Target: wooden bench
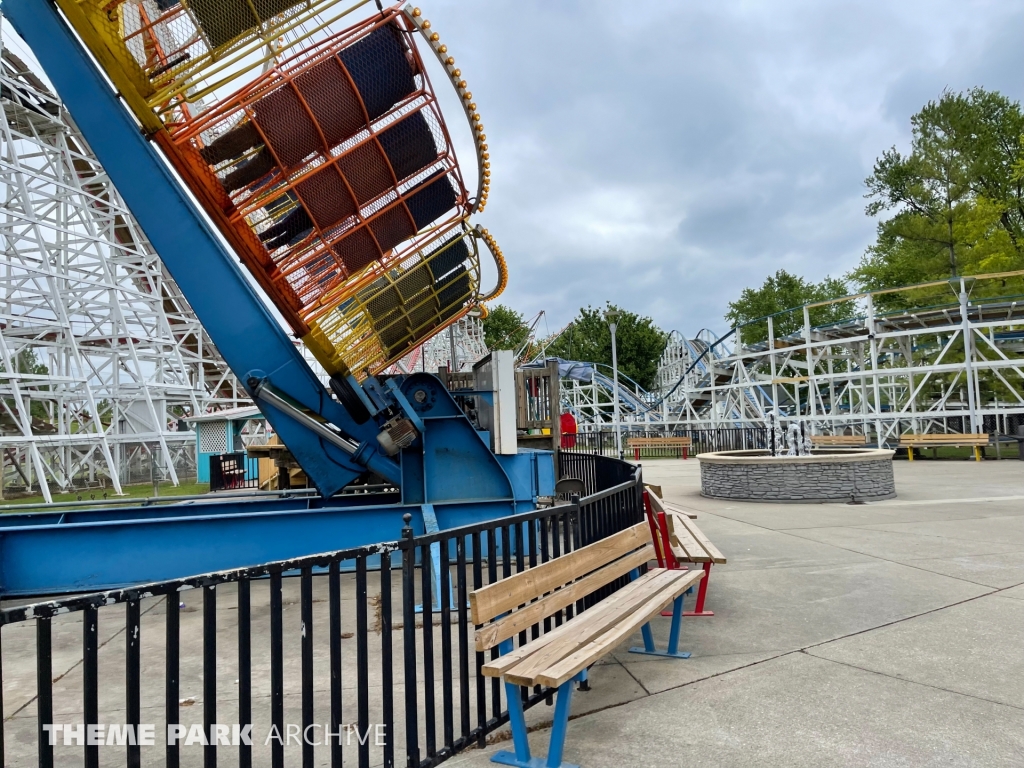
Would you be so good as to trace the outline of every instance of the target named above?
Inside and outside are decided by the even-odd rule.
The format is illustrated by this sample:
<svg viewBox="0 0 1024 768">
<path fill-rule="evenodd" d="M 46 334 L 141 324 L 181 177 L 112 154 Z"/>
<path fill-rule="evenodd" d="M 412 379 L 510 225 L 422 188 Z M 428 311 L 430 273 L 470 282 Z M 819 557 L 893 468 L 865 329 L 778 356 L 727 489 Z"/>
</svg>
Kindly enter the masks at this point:
<svg viewBox="0 0 1024 768">
<path fill-rule="evenodd" d="M 812 447 L 862 447 L 866 445 L 868 438 L 864 435 L 811 435 Z"/>
<path fill-rule="evenodd" d="M 700 584 L 694 610 L 684 612 L 684 616 L 713 616 L 715 612 L 704 609 L 711 568 L 713 564 L 725 564 L 727 559 L 697 526 L 693 520 L 696 516 L 677 508 L 662 500 L 657 486 L 645 486 L 644 499 L 648 521 L 656 546 L 659 566 L 674 569 L 687 570 L 686 563 L 702 565 L 704 577 Z"/>
<path fill-rule="evenodd" d="M 914 448 L 936 448 L 942 446 L 952 446 L 957 447 L 964 446 L 973 447 L 976 461 L 982 461 L 981 448 L 989 444 L 991 435 L 984 433 L 930 433 L 928 434 L 905 434 L 900 436 L 899 446 L 907 448 L 908 460 L 914 461 Z"/>
<path fill-rule="evenodd" d="M 635 460 L 640 461 L 641 450 L 646 450 L 649 454 L 653 451 L 657 455 L 668 455 L 681 456 L 685 460 L 692 445 L 692 440 L 688 437 L 630 437 L 628 441 L 628 447 L 633 450 Z"/>
<path fill-rule="evenodd" d="M 705 576 L 702 571 L 684 571 L 655 568 L 642 575 L 639 569 L 655 557 L 649 526 L 645 521 L 595 543 L 471 592 L 470 600 L 477 652 L 482 652 L 498 647 L 500 655 L 482 666 L 483 675 L 504 678 L 515 752 L 501 751 L 491 761 L 523 768 L 560 767 L 574 681 L 586 680 L 587 669 L 618 646 L 640 627 L 645 645 L 630 652 L 685 659 L 691 654 L 678 651 L 683 595 Z M 531 757 L 519 686 L 542 685 L 557 689 L 553 727 L 546 761 Z M 549 632 L 513 648 L 514 637 L 626 575 L 631 579 L 628 584 Z M 671 603 L 674 607 L 667 651 L 656 651 L 649 621 Z"/>
</svg>

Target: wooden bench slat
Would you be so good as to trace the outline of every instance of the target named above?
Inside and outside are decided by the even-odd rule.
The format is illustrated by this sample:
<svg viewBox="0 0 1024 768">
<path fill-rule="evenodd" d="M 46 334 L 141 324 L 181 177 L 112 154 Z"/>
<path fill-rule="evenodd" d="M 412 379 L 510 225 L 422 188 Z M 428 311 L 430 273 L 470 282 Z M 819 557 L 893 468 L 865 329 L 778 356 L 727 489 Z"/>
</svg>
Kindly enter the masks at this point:
<svg viewBox="0 0 1024 768">
<path fill-rule="evenodd" d="M 644 522 L 536 567 L 490 584 L 471 593 L 470 600 L 473 623 L 479 625 L 532 600 L 590 572 L 610 561 L 647 544 L 651 540 L 648 525 Z"/>
<path fill-rule="evenodd" d="M 682 560 L 692 562 L 710 562 L 711 557 L 683 523 L 683 517 L 670 513 L 665 517 L 669 528 L 670 542 L 673 548 L 679 547 L 685 555 Z"/>
<path fill-rule="evenodd" d="M 944 446 L 962 446 L 987 445 L 990 441 L 990 435 L 973 433 L 930 433 L 928 434 L 905 434 L 900 436 L 899 443 L 901 447 L 910 446 L 914 447 L 921 446 L 927 447 Z"/>
<path fill-rule="evenodd" d="M 572 621 L 568 621 L 535 639 L 530 640 L 527 644 L 488 662 L 482 667 L 482 671 L 485 676 L 500 676 L 507 669 L 513 666 L 548 644 L 558 641 L 566 635 L 572 632 Z M 590 610 L 597 612 L 610 610 L 614 605 L 614 601 L 624 599 L 633 589 L 637 588 L 635 580 Z"/>
<path fill-rule="evenodd" d="M 688 437 L 661 437 L 647 438 L 630 437 L 626 440 L 630 447 L 674 446 L 684 446 L 689 447 L 692 443 L 692 439 Z"/>
<path fill-rule="evenodd" d="M 538 676 L 572 654 L 594 643 L 601 636 L 628 621 L 637 608 L 646 604 L 652 597 L 673 591 L 674 586 L 685 572 L 655 569 L 633 582 L 637 586 L 615 602 L 613 606 L 603 611 L 596 610 L 597 606 L 568 622 L 575 627 L 575 631 L 564 636 L 557 643 L 551 643 L 505 671 L 504 676 L 506 681 L 522 685 L 535 685 Z M 621 590 L 602 602 L 608 602 L 621 593 Z"/>
<path fill-rule="evenodd" d="M 677 597 L 699 581 L 704 575 L 703 571 L 672 571 L 680 576 L 635 606 L 629 615 L 625 616 L 597 639 L 567 656 L 534 677 L 534 682 L 556 688 L 605 655 L 653 617 L 661 612 Z"/>
<path fill-rule="evenodd" d="M 696 525 L 696 524 L 687 518 L 683 517 L 677 517 L 677 520 L 688 530 L 691 535 L 701 546 L 714 564 L 724 564 L 727 562 L 725 557 Z"/>
<path fill-rule="evenodd" d="M 564 648 L 566 643 L 585 642 L 586 638 L 579 636 L 579 628 L 576 624 L 584 617 L 589 617 L 589 621 L 598 623 L 615 619 L 622 604 L 633 596 L 639 589 L 646 588 L 646 582 L 658 575 L 661 579 L 668 578 L 667 574 L 674 573 L 663 569 L 652 569 L 645 576 L 631 582 L 582 614 L 520 647 L 495 659 L 486 662 L 481 669 L 485 676 L 499 677 L 526 659 L 553 645 Z M 560 658 L 560 654 L 556 653 L 551 658 Z"/>
<path fill-rule="evenodd" d="M 661 485 L 655 485 L 647 483 L 644 483 L 644 487 L 648 492 L 656 495 L 660 500 L 663 495 L 663 491 Z"/>
<path fill-rule="evenodd" d="M 867 437 L 863 435 L 811 435 L 812 445 L 833 446 L 838 446 L 847 445 L 856 446 L 865 445 L 867 441 Z"/>
<path fill-rule="evenodd" d="M 476 651 L 485 651 L 577 601 L 644 564 L 655 557 L 653 546 L 649 544 L 643 548 L 631 553 L 593 572 L 579 581 L 573 582 L 518 610 L 487 625 L 476 631 L 475 640 Z"/>
<path fill-rule="evenodd" d="M 676 514 L 687 518 L 691 520 L 697 520 L 697 513 L 692 512 L 666 502 L 662 502 L 665 511 L 668 513 Z"/>
<path fill-rule="evenodd" d="M 653 508 L 657 512 L 667 513 L 671 512 L 685 516 L 691 519 L 696 519 L 696 513 L 684 510 L 664 500 L 661 495 L 661 488 L 656 486 L 645 486 L 648 488 L 649 498 Z M 652 492 L 656 488 L 658 492 Z"/>
</svg>

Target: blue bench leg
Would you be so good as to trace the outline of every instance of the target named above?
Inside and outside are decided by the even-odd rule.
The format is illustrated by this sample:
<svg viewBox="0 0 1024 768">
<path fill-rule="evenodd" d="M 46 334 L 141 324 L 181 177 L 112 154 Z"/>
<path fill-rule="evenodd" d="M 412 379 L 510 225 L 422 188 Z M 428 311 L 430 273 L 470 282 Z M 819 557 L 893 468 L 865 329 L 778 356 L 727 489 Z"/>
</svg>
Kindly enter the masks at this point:
<svg viewBox="0 0 1024 768">
<path fill-rule="evenodd" d="M 508 701 L 511 727 L 513 736 L 514 752 L 502 751 L 496 753 L 491 757 L 492 762 L 517 768 L 578 768 L 580 767 L 562 762 L 573 688 L 575 683 L 580 679 L 580 674 L 558 687 L 548 754 L 546 759 L 532 757 L 530 751 L 524 713 L 519 686 L 505 682 L 506 697 Z"/>
<path fill-rule="evenodd" d="M 672 619 L 667 651 L 660 651 L 656 650 L 653 639 L 653 635 L 649 623 L 642 626 L 642 632 L 644 643 L 644 647 L 630 647 L 629 652 L 638 654 L 685 659 L 691 656 L 690 652 L 679 652 L 678 646 L 681 624 L 684 596 L 680 595 L 673 601 Z"/>
<path fill-rule="evenodd" d="M 570 680 L 559 687 L 556 701 L 553 725 L 550 739 L 548 755 L 546 762 L 546 768 L 563 768 L 562 759 L 566 734 L 570 711 L 571 698 L 575 680 Z"/>
</svg>

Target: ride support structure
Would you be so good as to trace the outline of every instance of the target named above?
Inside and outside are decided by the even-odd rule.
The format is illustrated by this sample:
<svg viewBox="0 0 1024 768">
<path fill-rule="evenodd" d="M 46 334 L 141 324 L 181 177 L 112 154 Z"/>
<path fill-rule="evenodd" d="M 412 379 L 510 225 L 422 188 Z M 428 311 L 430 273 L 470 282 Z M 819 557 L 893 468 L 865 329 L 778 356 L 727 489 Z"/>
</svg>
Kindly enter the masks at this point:
<svg viewBox="0 0 1024 768">
<path fill-rule="evenodd" d="M 207 4 L 179 5 L 164 11 L 170 21 L 187 15 L 208 51 L 158 52 L 174 43 L 173 29 L 138 19 L 134 29 L 120 4 L 61 3 L 68 22 L 47 0 L 5 1 L 5 15 L 33 50 L 96 155 L 227 363 L 321 494 L 314 499 L 172 505 L 134 512 L 71 512 L 49 515 L 7 516 L 0 532 L 0 590 L 7 594 L 59 592 L 174 577 L 376 542 L 393 537 L 407 510 L 419 511 L 414 524 L 445 527 L 523 511 L 554 490 L 555 470 L 552 452 L 494 453 L 487 437 L 434 375 L 423 373 L 378 378 L 374 375 L 490 297 L 479 285 L 477 240 L 483 243 L 498 263 L 499 290 L 507 278 L 501 254 L 490 234 L 469 224 L 468 215 L 486 205 L 490 171 L 483 127 L 461 74 L 418 9 L 396 7 L 339 33 L 319 22 L 333 4 L 317 4 L 315 20 L 303 4 L 245 26 L 236 16 L 202 17 Z M 311 56 L 320 65 L 342 65 L 362 103 L 363 120 L 349 144 L 329 144 L 320 119 L 305 155 L 284 158 L 256 104 L 277 94 L 304 95 L 296 82 Z M 466 194 L 413 41 L 415 34 L 426 39 L 445 67 L 466 106 L 478 153 L 479 187 L 474 197 Z M 381 92 L 372 77 L 361 87 L 353 73 L 361 70 L 342 55 L 370 39 L 403 49 L 415 90 L 396 97 L 378 122 L 367 106 L 368 94 Z M 331 376 L 331 389 L 325 387 L 224 246 L 215 226 Z M 369 166 L 353 152 L 368 147 L 391 164 L 390 185 L 359 195 L 351 186 Z M 276 51 L 265 72 L 241 88 L 221 70 L 233 55 L 243 76 L 252 71 L 252 51 Z M 315 279 L 325 261 L 330 274 L 317 293 L 291 306 L 281 295 L 298 284 L 289 275 Z M 331 188 L 346 187 L 348 207 L 329 222 L 315 201 L 339 203 L 339 194 L 306 194 L 329 174 Z M 342 489 L 374 477 L 394 490 L 381 496 L 336 496 Z M 249 132 L 219 159 L 206 150 L 235 128 Z M 373 226 L 394 210 L 393 240 L 381 239 Z M 420 137 L 407 141 L 384 135 L 404 124 Z M 146 27 L 154 33 L 134 50 L 125 41 Z M 237 88 L 227 100 L 216 100 L 227 84 Z M 98 35 L 102 12 L 114 24 Z M 405 162 L 412 175 L 399 177 L 395 166 Z M 106 78 L 111 78 L 131 111 L 126 110 Z M 436 153 L 417 162 L 417 148 Z M 338 244 L 355 238 L 361 249 Z M 180 163 L 187 149 L 193 165 Z"/>
</svg>

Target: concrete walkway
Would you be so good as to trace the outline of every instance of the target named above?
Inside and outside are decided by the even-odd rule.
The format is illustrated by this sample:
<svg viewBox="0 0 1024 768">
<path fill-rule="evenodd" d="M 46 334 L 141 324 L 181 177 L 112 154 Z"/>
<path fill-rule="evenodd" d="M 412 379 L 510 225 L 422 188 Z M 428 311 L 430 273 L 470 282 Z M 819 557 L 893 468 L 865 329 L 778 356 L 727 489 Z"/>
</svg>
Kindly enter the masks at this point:
<svg viewBox="0 0 1024 768">
<path fill-rule="evenodd" d="M 592 691 L 575 695 L 565 759 L 588 768 L 698 766 L 1024 766 L 1024 462 L 919 461 L 895 463 L 898 499 L 867 505 L 779 505 L 724 502 L 700 497 L 698 461 L 645 461 L 644 480 L 662 485 L 667 499 L 698 513 L 698 523 L 730 561 L 712 572 L 707 606 L 716 617 L 684 619 L 681 647 L 694 653 L 690 660 L 663 660 L 631 655 L 624 648 L 639 641 L 638 635 L 592 672 Z M 491 752 L 511 745 L 507 742 L 461 755 L 446 764 L 463 767 L 488 765 Z M 549 731 L 541 727 L 532 736 L 535 751 L 545 755 Z M 535 726 L 551 718 L 551 709 L 539 705 L 528 714 Z M 656 621 L 656 638 L 664 644 L 669 620 Z"/>
</svg>

